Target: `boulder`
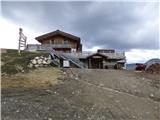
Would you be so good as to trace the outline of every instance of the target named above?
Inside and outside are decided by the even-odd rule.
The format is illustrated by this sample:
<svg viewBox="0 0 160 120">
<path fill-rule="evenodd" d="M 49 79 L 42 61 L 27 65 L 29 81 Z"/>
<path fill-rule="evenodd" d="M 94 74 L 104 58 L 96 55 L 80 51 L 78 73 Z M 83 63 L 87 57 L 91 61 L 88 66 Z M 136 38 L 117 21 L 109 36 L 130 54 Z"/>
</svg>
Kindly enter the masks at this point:
<svg viewBox="0 0 160 120">
<path fill-rule="evenodd" d="M 29 68 L 33 68 L 33 64 L 31 62 L 28 66 Z"/>
<path fill-rule="evenodd" d="M 45 66 L 47 63 L 44 59 L 42 62 Z"/>
<path fill-rule="evenodd" d="M 38 64 L 42 64 L 42 59 L 38 59 L 37 62 Z"/>
<path fill-rule="evenodd" d="M 35 59 L 39 59 L 38 55 L 37 57 L 33 58 Z"/>
<path fill-rule="evenodd" d="M 31 61 L 32 64 L 37 64 L 37 60 L 34 59 L 32 60 Z"/>
<path fill-rule="evenodd" d="M 47 58 L 45 57 L 43 57 L 43 60 L 47 60 Z"/>
<path fill-rule="evenodd" d="M 47 64 L 50 64 L 51 62 L 52 61 L 48 59 L 47 62 Z"/>
<path fill-rule="evenodd" d="M 45 57 L 41 56 L 39 57 L 42 59 Z"/>
</svg>

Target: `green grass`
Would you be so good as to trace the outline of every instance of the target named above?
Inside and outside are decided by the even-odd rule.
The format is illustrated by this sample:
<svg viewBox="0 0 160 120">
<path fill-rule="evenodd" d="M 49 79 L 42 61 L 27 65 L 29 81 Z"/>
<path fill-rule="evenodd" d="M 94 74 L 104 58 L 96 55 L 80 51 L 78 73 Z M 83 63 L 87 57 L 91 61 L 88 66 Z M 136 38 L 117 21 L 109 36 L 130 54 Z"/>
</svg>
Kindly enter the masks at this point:
<svg viewBox="0 0 160 120">
<path fill-rule="evenodd" d="M 43 56 L 48 57 L 49 55 L 48 53 L 42 52 L 35 52 L 23 51 L 22 50 L 20 54 L 17 53 L 17 50 L 8 49 L 7 52 L 8 53 L 2 53 L 1 56 L 1 62 L 3 63 L 1 67 L 1 72 L 3 73 L 10 74 L 14 74 L 20 72 L 22 68 L 23 69 L 25 73 L 26 72 L 30 69 L 26 66 L 29 64 L 30 60 L 37 56 Z"/>
</svg>

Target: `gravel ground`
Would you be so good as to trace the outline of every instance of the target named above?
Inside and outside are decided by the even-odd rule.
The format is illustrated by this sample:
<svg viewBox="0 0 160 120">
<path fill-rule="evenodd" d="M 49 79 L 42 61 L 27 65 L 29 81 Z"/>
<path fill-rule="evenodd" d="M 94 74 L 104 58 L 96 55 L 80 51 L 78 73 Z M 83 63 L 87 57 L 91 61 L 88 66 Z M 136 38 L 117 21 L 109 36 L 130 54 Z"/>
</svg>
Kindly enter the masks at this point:
<svg viewBox="0 0 160 120">
<path fill-rule="evenodd" d="M 64 79 L 61 79 L 61 84 L 56 84 L 56 85 L 41 89 L 39 88 L 35 89 L 31 88 L 12 88 L 2 89 L 1 108 L 2 120 L 160 120 L 160 94 L 159 87 L 152 86 L 152 79 L 144 76 L 140 73 L 136 73 L 131 71 L 113 70 L 95 70 L 69 69 L 66 73 Z"/>
</svg>

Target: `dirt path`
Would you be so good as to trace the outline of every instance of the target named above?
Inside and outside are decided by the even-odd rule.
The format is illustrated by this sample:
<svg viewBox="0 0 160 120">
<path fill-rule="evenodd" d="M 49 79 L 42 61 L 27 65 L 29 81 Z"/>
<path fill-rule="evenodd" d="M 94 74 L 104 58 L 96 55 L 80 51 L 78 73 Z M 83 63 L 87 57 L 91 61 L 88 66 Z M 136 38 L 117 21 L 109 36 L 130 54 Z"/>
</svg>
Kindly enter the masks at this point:
<svg viewBox="0 0 160 120">
<path fill-rule="evenodd" d="M 151 86 L 151 80 L 142 76 L 138 73 L 130 72 L 126 71 L 106 70 L 92 70 L 72 69 L 72 71 L 68 70 L 65 78 L 60 80 L 59 84 L 54 85 L 44 89 L 26 89 L 22 88 L 2 89 L 2 120 L 160 120 L 160 111 L 159 92 L 159 88 Z M 150 94 L 154 94 L 151 98 Z"/>
<path fill-rule="evenodd" d="M 148 76 L 143 76 L 142 73 L 130 71 L 116 70 L 104 70 L 96 69 L 98 70 L 88 69 L 83 70 L 77 69 L 72 69 L 70 72 L 76 76 L 79 76 L 81 80 L 81 81 L 89 83 L 98 87 L 102 87 L 107 89 L 109 90 L 113 90 L 117 92 L 122 92 L 129 95 L 135 95 L 133 96 L 143 97 L 151 99 L 155 101 L 160 101 L 160 87 L 154 87 L 152 84 L 152 82 L 154 78 L 151 76 L 152 79 L 149 79 Z M 157 81 L 160 81 L 160 76 L 159 78 L 155 75 L 153 75 Z M 160 86 L 160 83 L 156 83 L 159 84 L 156 86 Z"/>
<path fill-rule="evenodd" d="M 76 69 L 72 69 L 70 72 L 75 76 L 79 76 L 80 79 L 75 79 L 78 81 L 84 84 L 85 87 L 83 89 L 85 88 L 88 93 L 89 98 L 87 99 L 92 99 L 95 101 L 94 104 L 102 107 L 107 106 L 115 106 L 117 107 L 112 107 L 112 110 L 115 110 L 113 113 L 117 113 L 116 111 L 119 113 L 123 112 L 130 116 L 129 119 L 135 119 L 133 118 L 140 120 L 160 119 L 160 89 L 156 87 L 153 87 L 151 83 L 152 80 L 138 73 L 131 71 L 126 71 L 106 70 L 87 70 L 89 69 L 84 70 Z M 100 91 L 98 95 L 97 92 Z M 158 80 L 160 79 L 159 77 Z"/>
</svg>

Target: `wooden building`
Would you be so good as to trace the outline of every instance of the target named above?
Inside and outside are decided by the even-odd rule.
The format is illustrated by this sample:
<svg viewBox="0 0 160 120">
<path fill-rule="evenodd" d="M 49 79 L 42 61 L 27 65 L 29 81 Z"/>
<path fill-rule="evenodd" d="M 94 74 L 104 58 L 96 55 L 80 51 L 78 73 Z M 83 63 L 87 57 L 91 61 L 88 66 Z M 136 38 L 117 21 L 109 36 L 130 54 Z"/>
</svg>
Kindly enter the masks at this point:
<svg viewBox="0 0 160 120">
<path fill-rule="evenodd" d="M 78 54 L 77 57 L 83 64 L 84 62 L 85 67 L 91 69 L 121 69 L 125 67 L 126 58 L 125 57 L 125 53 L 123 52 L 117 52 L 114 50 L 115 51 L 109 50 L 106 49 L 104 53 L 104 50 L 103 52 L 99 50 L 95 53 L 87 53 L 89 54 L 83 53 L 75 53 Z"/>
<path fill-rule="evenodd" d="M 35 38 L 39 43 L 40 41 L 41 45 L 37 44 L 28 44 L 26 49 L 29 50 L 44 50 L 50 47 L 51 48 L 52 48 L 57 51 L 62 52 L 82 52 L 82 46 L 81 42 L 80 37 L 75 36 L 71 34 L 58 30 L 51 32 L 37 37 Z"/>
<path fill-rule="evenodd" d="M 41 43 L 42 44 L 28 44 L 26 50 L 33 51 L 47 51 L 52 48 L 52 53 L 49 54 L 53 55 L 53 59 L 56 55 L 58 58 L 58 60 L 57 59 L 57 58 L 52 60 L 54 61 L 60 61 L 59 64 L 60 67 L 63 67 L 63 61 L 64 63 L 67 59 L 69 61 L 70 67 L 88 68 L 91 69 L 119 69 L 124 67 L 125 65 L 125 53 L 123 52 L 118 52 L 113 49 L 98 49 L 96 53 L 90 52 L 82 52 L 82 46 L 81 42 L 80 37 L 75 36 L 68 33 L 63 32 L 59 30 L 55 30 L 57 31 L 52 32 L 39 36 L 35 38 L 37 41 Z"/>
</svg>

